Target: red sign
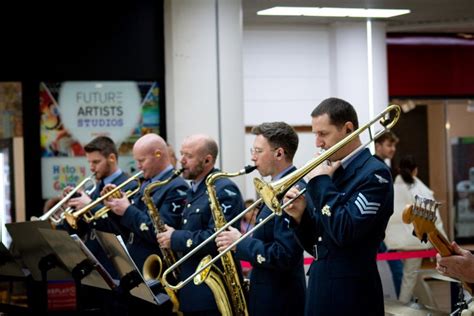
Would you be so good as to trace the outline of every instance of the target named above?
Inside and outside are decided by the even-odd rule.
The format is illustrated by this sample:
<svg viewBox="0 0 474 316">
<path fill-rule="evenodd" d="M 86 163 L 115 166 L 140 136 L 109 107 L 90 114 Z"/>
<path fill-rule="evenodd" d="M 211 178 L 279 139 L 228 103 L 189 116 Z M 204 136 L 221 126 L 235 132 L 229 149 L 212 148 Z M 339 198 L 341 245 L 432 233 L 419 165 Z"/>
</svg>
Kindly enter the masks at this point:
<svg viewBox="0 0 474 316">
<path fill-rule="evenodd" d="M 48 287 L 47 291 L 48 297 L 48 311 L 72 311 L 76 310 L 76 289 L 74 281 L 48 281 Z"/>
</svg>

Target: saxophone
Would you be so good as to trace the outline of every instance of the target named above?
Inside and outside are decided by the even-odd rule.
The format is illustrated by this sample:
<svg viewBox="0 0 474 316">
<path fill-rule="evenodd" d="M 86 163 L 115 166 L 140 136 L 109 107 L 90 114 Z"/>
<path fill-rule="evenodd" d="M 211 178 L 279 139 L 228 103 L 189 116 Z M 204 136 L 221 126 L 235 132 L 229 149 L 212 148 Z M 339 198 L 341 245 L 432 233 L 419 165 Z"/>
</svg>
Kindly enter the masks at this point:
<svg viewBox="0 0 474 316">
<path fill-rule="evenodd" d="M 194 283 L 197 285 L 203 282 L 211 289 L 215 298 L 218 308 L 222 315 L 248 315 L 246 301 L 244 293 L 244 289 L 241 284 L 240 280 L 232 254 L 229 252 L 220 258 L 223 266 L 223 272 L 213 264 L 215 272 L 209 268 L 205 270 L 195 278 Z M 206 179 L 206 185 L 209 197 L 211 211 L 215 224 L 215 229 L 218 230 L 226 224 L 226 220 L 223 214 L 222 209 L 219 203 L 215 189 L 214 184 L 217 179 L 224 177 L 234 177 L 252 172 L 257 167 L 253 166 L 247 166 L 238 172 L 232 173 L 216 172 L 210 175 Z M 200 263 L 198 269 L 211 260 L 211 256 L 206 256 Z"/>
<path fill-rule="evenodd" d="M 145 280 L 159 280 L 162 284 L 161 279 L 162 275 L 163 261 L 165 266 L 169 267 L 176 262 L 176 257 L 174 253 L 171 249 L 160 247 L 162 258 L 156 254 L 149 255 L 144 263 L 143 270 L 143 276 Z M 171 176 L 165 180 L 151 183 L 145 187 L 142 199 L 146 205 L 156 234 L 166 231 L 165 225 L 151 196 L 152 191 L 157 187 L 162 186 L 167 184 L 180 175 L 183 171 L 183 169 L 175 170 Z M 182 315 L 179 311 L 179 302 L 176 293 L 171 289 L 165 286 L 165 290 L 173 305 L 173 312 Z M 178 270 L 173 271 L 173 277 L 178 281 Z"/>
</svg>

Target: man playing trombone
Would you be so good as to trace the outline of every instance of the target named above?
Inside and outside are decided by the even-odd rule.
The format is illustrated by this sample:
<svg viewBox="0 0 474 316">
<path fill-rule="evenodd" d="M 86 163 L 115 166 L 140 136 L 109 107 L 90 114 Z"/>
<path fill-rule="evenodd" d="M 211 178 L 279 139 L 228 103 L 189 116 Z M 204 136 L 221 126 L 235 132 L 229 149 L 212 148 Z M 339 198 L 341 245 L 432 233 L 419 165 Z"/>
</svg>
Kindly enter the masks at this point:
<svg viewBox="0 0 474 316">
<path fill-rule="evenodd" d="M 159 250 L 152 221 L 148 213 L 146 205 L 142 199 L 146 186 L 151 183 L 165 180 L 172 176 L 174 169 L 170 162 L 169 153 L 166 143 L 159 135 L 151 133 L 143 136 L 136 141 L 133 148 L 133 155 L 138 167 L 143 173 L 145 180 L 141 185 L 140 190 L 133 198 L 131 203 L 124 194 L 119 198 L 113 198 L 104 202 L 119 218 L 122 230 L 130 254 L 138 268 L 141 270 L 146 259 L 150 255 L 159 253 Z M 181 220 L 181 214 L 184 206 L 188 184 L 179 176 L 174 180 L 162 186 L 156 188 L 152 193 L 152 199 L 164 223 L 172 227 L 177 227 Z M 115 186 L 105 187 L 104 191 L 110 191 Z"/>
<path fill-rule="evenodd" d="M 249 315 L 303 315 L 306 283 L 304 274 L 303 259 L 303 249 L 297 242 L 289 225 L 289 215 L 284 214 L 281 216 L 277 216 L 265 224 L 262 229 L 255 231 L 252 237 L 246 238 L 236 246 L 236 255 L 238 259 L 249 261 L 253 267 L 250 280 L 249 307 Z M 265 177 L 270 176 L 273 182 L 297 169 L 293 165 L 293 158 L 298 146 L 298 136 L 292 127 L 283 122 L 272 122 L 258 125 L 252 129 L 252 133 L 256 135 L 251 152 L 251 158 L 260 174 Z M 224 231 L 215 240 L 220 252 L 242 236 L 237 229 L 230 227 L 228 231 Z M 260 222 L 273 212 L 265 205 L 257 214 L 256 223 Z M 298 184 L 301 190 L 305 185 L 304 181 L 300 181 Z"/>
<path fill-rule="evenodd" d="M 376 256 L 378 248 L 383 239 L 388 220 L 393 212 L 393 186 L 390 171 L 386 165 L 371 155 L 369 149 L 357 150 L 362 144 L 358 135 L 332 155 L 326 162 L 320 164 L 307 174 L 309 179 L 306 195 L 294 200 L 285 210 L 294 219 L 295 233 L 304 248 L 314 256 L 315 260 L 310 267 L 308 288 L 305 307 L 305 315 L 384 315 L 384 305 L 382 287 L 376 263 Z M 357 114 L 351 104 L 341 99 L 330 98 L 321 102 L 312 112 L 312 129 L 316 136 L 316 146 L 326 150 L 338 143 L 358 128 Z M 285 201 L 296 197 L 299 189 L 293 188 L 286 193 Z"/>
<path fill-rule="evenodd" d="M 212 215 L 205 183 L 205 177 L 218 170 L 214 168 L 218 153 L 217 143 L 207 135 L 192 135 L 185 139 L 181 148 L 181 164 L 184 169 L 183 174 L 184 178 L 191 180 L 192 187 L 187 191 L 187 202 L 179 229 L 168 228 L 166 232 L 157 235 L 157 239 L 162 248 L 170 248 L 175 251 L 183 253 L 188 253 L 213 234 L 215 225 Z M 185 315 L 220 315 L 213 294 L 208 286 L 203 284 L 197 286 L 190 283 L 182 288 L 179 293 L 180 309 Z M 215 189 L 226 220 L 230 220 L 242 210 L 244 203 L 240 192 L 236 184 L 227 178 L 221 178 L 215 182 Z M 180 271 L 180 279 L 183 280 L 194 273 L 200 261 L 204 256 L 209 254 L 213 255 L 217 254 L 217 247 L 211 242 L 182 264 Z"/>
</svg>

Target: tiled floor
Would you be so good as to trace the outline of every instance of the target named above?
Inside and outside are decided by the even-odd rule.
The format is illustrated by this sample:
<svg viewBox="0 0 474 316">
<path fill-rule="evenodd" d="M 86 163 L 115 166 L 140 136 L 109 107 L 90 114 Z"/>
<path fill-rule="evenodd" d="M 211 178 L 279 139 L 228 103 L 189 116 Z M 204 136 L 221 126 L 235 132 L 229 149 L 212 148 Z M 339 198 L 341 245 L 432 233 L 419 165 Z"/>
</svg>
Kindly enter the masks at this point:
<svg viewBox="0 0 474 316">
<path fill-rule="evenodd" d="M 386 310 L 386 315 L 405 315 L 409 316 L 436 315 L 449 315 L 451 312 L 451 282 L 438 274 L 434 268 L 433 262 L 428 261 L 423 263 L 422 269 L 420 270 L 419 279 L 414 294 L 418 302 L 404 305 L 393 299 L 394 291 L 391 282 L 391 275 L 388 266 L 383 263 L 378 265 L 384 287 L 385 304 Z M 470 298 L 466 292 L 466 300 Z"/>
</svg>

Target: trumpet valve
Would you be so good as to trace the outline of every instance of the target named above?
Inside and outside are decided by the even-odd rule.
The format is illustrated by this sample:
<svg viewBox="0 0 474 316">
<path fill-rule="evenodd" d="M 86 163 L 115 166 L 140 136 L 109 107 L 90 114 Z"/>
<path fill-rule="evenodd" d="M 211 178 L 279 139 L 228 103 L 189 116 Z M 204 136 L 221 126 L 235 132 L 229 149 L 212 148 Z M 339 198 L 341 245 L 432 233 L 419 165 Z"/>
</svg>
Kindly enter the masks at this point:
<svg viewBox="0 0 474 316">
<path fill-rule="evenodd" d="M 66 213 L 65 216 L 65 218 L 67 222 L 73 229 L 77 229 L 78 227 L 77 222 L 77 218 L 71 213 Z"/>
</svg>

